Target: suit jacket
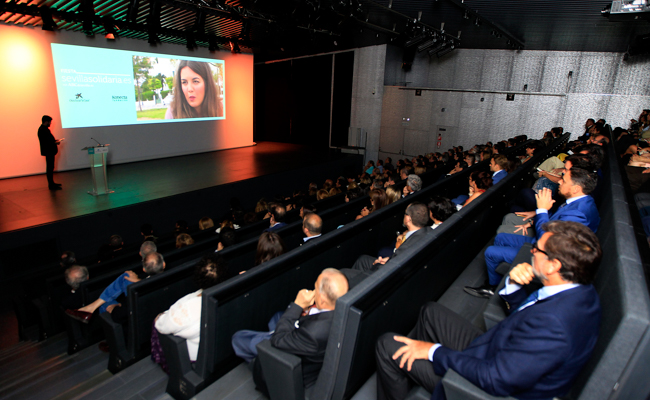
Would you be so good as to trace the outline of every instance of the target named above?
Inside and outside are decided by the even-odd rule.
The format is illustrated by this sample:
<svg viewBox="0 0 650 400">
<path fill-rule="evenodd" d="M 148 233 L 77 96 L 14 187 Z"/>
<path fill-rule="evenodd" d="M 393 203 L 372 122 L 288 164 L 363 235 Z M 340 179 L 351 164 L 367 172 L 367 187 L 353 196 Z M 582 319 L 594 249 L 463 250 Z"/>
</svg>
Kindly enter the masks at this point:
<svg viewBox="0 0 650 400">
<path fill-rule="evenodd" d="M 537 233 L 537 240 L 546 232 L 542 228 L 543 224 L 550 221 L 571 221 L 580 223 L 588 227 L 594 232 L 596 232 L 600 221 L 598 210 L 592 197 L 588 195 L 587 196 L 561 207 L 550 217 L 547 212 L 536 215 L 534 220 Z"/>
<path fill-rule="evenodd" d="M 569 389 L 573 380 L 589 358 L 597 340 L 600 321 L 600 305 L 596 289 L 591 285 L 581 285 L 544 299 L 520 311 L 515 312 L 484 334 L 478 337 L 462 352 L 440 347 L 434 352 L 433 365 L 436 375 L 443 376 L 449 367 L 490 394 L 500 396 L 510 395 L 523 399 L 544 399 L 565 394 Z M 520 290 L 511 295 L 502 297 L 516 309 L 526 298 L 525 290 Z M 444 399 L 444 391 L 439 383 L 434 392 L 433 399 Z"/>
<path fill-rule="evenodd" d="M 41 125 L 38 130 L 38 136 L 40 144 L 41 155 L 44 156 L 56 155 L 58 152 L 58 147 L 56 141 L 49 128 Z"/>
<path fill-rule="evenodd" d="M 425 228 L 421 228 L 416 231 L 405 241 L 404 241 L 391 257 L 392 258 L 399 255 L 401 252 L 405 251 L 411 247 L 412 247 L 419 241 L 425 237 L 427 233 L 427 226 L 423 227 Z"/>
<path fill-rule="evenodd" d="M 272 227 L 270 227 L 264 230 L 263 232 L 274 232 L 283 227 L 287 225 L 287 224 L 283 222 L 279 222 L 281 223 L 278 223 Z"/>
<path fill-rule="evenodd" d="M 303 309 L 295 303 L 291 303 L 278 322 L 275 331 L 270 339 L 273 346 L 279 349 L 301 357 L 302 359 L 303 379 L 306 386 L 316 381 L 323 362 L 334 312 L 328 311 L 313 315 L 301 316 Z"/>
<path fill-rule="evenodd" d="M 493 180 L 493 185 L 495 185 L 504 178 L 508 175 L 507 171 L 503 170 L 499 170 L 494 174 L 492 178 Z"/>
</svg>

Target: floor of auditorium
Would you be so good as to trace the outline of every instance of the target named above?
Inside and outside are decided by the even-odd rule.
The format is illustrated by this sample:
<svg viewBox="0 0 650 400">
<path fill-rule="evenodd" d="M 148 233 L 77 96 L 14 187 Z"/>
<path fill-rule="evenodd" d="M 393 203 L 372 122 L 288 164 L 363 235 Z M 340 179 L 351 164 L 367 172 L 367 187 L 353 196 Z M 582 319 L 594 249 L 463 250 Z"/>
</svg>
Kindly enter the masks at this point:
<svg viewBox="0 0 650 400">
<path fill-rule="evenodd" d="M 92 177 L 88 168 L 78 170 L 55 173 L 55 181 L 63 185 L 63 191 L 48 191 L 45 174 L 0 180 L 0 233 L 21 229 L 133 204 L 260 176 L 289 170 L 326 161 L 331 156 L 327 149 L 316 150 L 310 147 L 286 143 L 260 142 L 256 146 L 109 166 L 107 170 L 109 187 L 116 192 L 108 195 L 92 196 L 87 193 L 92 187 Z"/>
</svg>

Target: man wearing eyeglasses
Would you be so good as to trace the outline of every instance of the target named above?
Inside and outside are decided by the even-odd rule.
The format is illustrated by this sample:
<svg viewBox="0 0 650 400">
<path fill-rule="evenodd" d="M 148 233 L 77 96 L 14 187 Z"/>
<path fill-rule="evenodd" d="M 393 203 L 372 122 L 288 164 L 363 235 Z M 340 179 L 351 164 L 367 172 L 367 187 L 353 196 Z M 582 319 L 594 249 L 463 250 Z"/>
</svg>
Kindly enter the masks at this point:
<svg viewBox="0 0 650 400">
<path fill-rule="evenodd" d="M 524 220 L 531 219 L 533 220 L 525 225 L 525 230 L 534 226 L 535 236 L 531 237 L 507 233 L 500 233 L 495 238 L 494 244 L 486 249 L 485 254 L 488 276 L 488 282 L 478 287 L 464 287 L 465 292 L 476 297 L 490 298 L 494 294 L 494 290 L 503 277 L 496 270 L 501 262 L 512 263 L 523 243 L 532 243 L 541 238 L 544 233 L 543 224 L 549 221 L 571 221 L 583 224 L 596 233 L 600 220 L 599 214 L 593 198 L 589 194 L 595 189 L 597 182 L 597 177 L 595 173 L 579 168 L 572 168 L 564 173 L 559 183 L 558 193 L 566 199 L 566 203 L 559 208 L 554 214 L 549 215 L 549 211 L 555 202 L 552 197 L 552 190 L 545 188 L 536 193 L 537 210 L 517 214 L 524 217 Z"/>
<path fill-rule="evenodd" d="M 598 295 L 592 284 L 602 253 L 596 235 L 582 223 L 555 221 L 544 224 L 544 233 L 532 249 L 532 262 L 519 264 L 509 272 L 505 288 L 499 293 L 508 305 L 509 316 L 485 333 L 468 321 L 442 305 L 432 302 L 422 307 L 416 327 L 408 337 L 388 333 L 379 338 L 376 349 L 378 400 L 407 398 L 411 383 L 415 383 L 434 393 L 432 399 L 445 399 L 445 394 L 439 379 L 451 368 L 475 385 L 492 395 L 531 399 L 560 397 L 567 393 L 575 377 L 589 358 L 597 340 L 601 314 Z M 536 278 L 542 282 L 542 288 L 528 295 L 524 287 Z"/>
</svg>

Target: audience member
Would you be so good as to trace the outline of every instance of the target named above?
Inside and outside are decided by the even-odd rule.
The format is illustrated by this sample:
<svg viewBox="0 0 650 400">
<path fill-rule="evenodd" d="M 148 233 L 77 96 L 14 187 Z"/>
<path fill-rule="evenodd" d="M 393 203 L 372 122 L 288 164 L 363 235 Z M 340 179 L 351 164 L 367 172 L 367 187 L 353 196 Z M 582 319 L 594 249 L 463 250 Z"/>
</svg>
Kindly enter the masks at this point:
<svg viewBox="0 0 650 400">
<path fill-rule="evenodd" d="M 429 219 L 429 215 L 427 206 L 418 202 L 414 202 L 407 207 L 403 218 L 403 224 L 407 229 L 404 233 L 400 234 L 397 238 L 394 250 L 392 255 L 377 258 L 367 255 L 363 255 L 358 258 L 351 269 L 367 272 L 373 272 L 379 269 L 383 265 L 387 263 L 391 258 L 400 254 L 399 250 L 403 251 L 413 246 L 426 235 L 426 230 L 422 229 L 427 226 Z"/>
<path fill-rule="evenodd" d="M 388 332 L 379 338 L 376 349 L 378 399 L 403 399 L 407 397 L 411 380 L 433 393 L 432 399 L 445 399 L 445 394 L 440 379 L 450 368 L 492 396 L 515 396 L 519 398 L 552 398 L 564 396 L 590 355 L 597 342 L 601 314 L 598 294 L 592 284 L 602 253 L 597 237 L 584 224 L 556 221 L 545 224 L 544 234 L 532 250 L 532 264 L 522 263 L 511 270 L 505 287 L 500 293 L 512 312 L 509 316 L 485 333 L 456 313 L 436 303 L 429 303 L 422 307 L 416 327 L 407 338 Z M 537 277 L 544 286 L 529 296 L 524 288 Z"/>
<path fill-rule="evenodd" d="M 73 318 L 87 324 L 93 314 L 98 308 L 101 313 L 107 312 L 112 313 L 115 308 L 122 305 L 115 300 L 121 295 L 127 296 L 127 287 L 131 284 L 142 280 L 134 271 L 127 271 L 121 275 L 103 291 L 99 298 L 90 304 L 76 310 L 66 310 L 66 313 Z M 164 272 L 165 264 L 162 254 L 155 252 L 150 253 L 143 257 L 143 270 L 145 274 L 144 278 Z"/>
<path fill-rule="evenodd" d="M 445 221 L 454 214 L 457 210 L 456 206 L 447 198 L 440 196 L 435 196 L 428 202 L 429 215 L 434 224 L 430 226 L 433 229 L 435 229 L 441 225 Z"/>
<path fill-rule="evenodd" d="M 102 245 L 98 252 L 98 262 L 104 262 L 112 259 L 122 253 L 124 244 L 121 235 L 112 235 L 109 240 L 110 243 Z"/>
<path fill-rule="evenodd" d="M 507 157 L 501 154 L 493 156 L 490 162 L 490 171 L 493 172 L 492 179 L 492 184 L 495 185 L 507 176 L 508 161 Z"/>
<path fill-rule="evenodd" d="M 286 247 L 282 239 L 277 233 L 271 232 L 265 232 L 259 237 L 255 259 L 255 266 L 259 265 L 281 255 L 286 251 Z"/>
<path fill-rule="evenodd" d="M 421 178 L 417 175 L 413 174 L 409 174 L 406 179 L 407 181 L 405 187 L 404 185 L 403 193 L 403 197 L 405 197 L 411 194 L 420 190 L 421 190 L 422 186 L 422 182 Z"/>
<path fill-rule="evenodd" d="M 524 243 L 533 243 L 541 238 L 545 232 L 542 227 L 546 221 L 570 221 L 580 223 L 596 232 L 600 221 L 600 217 L 593 198 L 589 195 L 596 186 L 597 177 L 595 173 L 576 168 L 572 168 L 565 172 L 560 182 L 559 192 L 566 200 L 566 206 L 559 208 L 553 215 L 549 216 L 549 211 L 555 202 L 552 198 L 552 192 L 548 189 L 542 189 L 537 195 L 537 211 L 517 213 L 522 219 L 522 225 L 516 226 L 524 235 L 534 223 L 535 229 L 534 233 L 531 237 L 513 233 L 500 233 L 495 237 L 494 244 L 486 249 L 485 256 L 489 278 L 487 284 L 475 288 L 465 287 L 466 293 L 479 297 L 491 297 L 494 293 L 494 289 L 501 280 L 501 275 L 495 271 L 501 262 L 511 263 L 519 250 Z M 532 223 L 526 220 L 533 219 Z"/>
<path fill-rule="evenodd" d="M 150 241 L 157 243 L 157 237 L 154 236 L 153 232 L 153 228 L 151 224 L 147 223 L 146 223 L 141 226 L 140 230 L 141 234 L 143 237 L 143 242 Z"/>
<path fill-rule="evenodd" d="M 219 241 L 216 252 L 220 251 L 235 244 L 236 242 L 235 229 L 228 227 L 224 227 L 219 234 Z"/>
<path fill-rule="evenodd" d="M 77 291 L 82 283 L 89 279 L 88 269 L 83 266 L 73 265 L 65 270 L 64 274 L 66 283 L 71 289 L 70 294 L 62 300 L 61 306 L 65 310 L 74 310 L 83 307 L 83 300 L 81 292 Z"/>
<path fill-rule="evenodd" d="M 348 282 L 345 276 L 338 270 L 331 268 L 326 268 L 319 276 L 314 286 L 314 290 L 302 289 L 293 301 L 283 313 L 277 313 L 268 324 L 269 332 L 246 331 L 238 331 L 233 335 L 232 344 L 236 354 L 249 363 L 255 360 L 257 356 L 256 345 L 264 340 L 271 340 L 271 344 L 278 349 L 300 356 L 302 360 L 303 383 L 307 386 L 313 384 L 317 378 L 323 362 L 333 316 L 332 312 L 335 308 L 337 299 L 348 292 Z M 254 380 L 259 390 L 268 395 L 261 368 L 259 362 L 255 362 L 253 369 Z"/>
<path fill-rule="evenodd" d="M 264 232 L 273 232 L 287 225 L 284 221 L 286 212 L 285 207 L 279 203 L 273 203 L 269 205 L 269 210 L 265 218 L 268 218 L 270 220 L 270 224 L 269 228 L 265 229 Z"/>
<path fill-rule="evenodd" d="M 192 362 L 196 361 L 200 339 L 200 331 L 202 300 L 202 292 L 228 278 L 227 267 L 224 259 L 218 254 L 206 255 L 197 263 L 193 278 L 200 289 L 181 298 L 166 311 L 158 315 L 155 320 L 155 330 L 161 334 L 171 334 L 186 339 L 189 357 Z M 152 359 L 157 360 L 163 359 L 158 346 L 152 346 Z"/>
<path fill-rule="evenodd" d="M 176 242 L 175 247 L 178 249 L 194 244 L 194 240 L 189 234 L 185 233 L 180 233 L 176 238 Z"/>
<path fill-rule="evenodd" d="M 76 256 L 74 252 L 70 251 L 64 251 L 61 256 L 60 265 L 61 267 L 66 269 L 76 264 Z"/>
<path fill-rule="evenodd" d="M 199 226 L 200 230 L 205 230 L 214 227 L 214 223 L 212 219 L 208 217 L 204 217 L 199 220 Z"/>
<path fill-rule="evenodd" d="M 317 238 L 321 236 L 322 226 L 322 219 L 315 213 L 308 213 L 303 219 L 302 229 L 305 236 L 303 239 L 303 243 L 299 244 L 301 245 L 309 241 Z"/>
</svg>

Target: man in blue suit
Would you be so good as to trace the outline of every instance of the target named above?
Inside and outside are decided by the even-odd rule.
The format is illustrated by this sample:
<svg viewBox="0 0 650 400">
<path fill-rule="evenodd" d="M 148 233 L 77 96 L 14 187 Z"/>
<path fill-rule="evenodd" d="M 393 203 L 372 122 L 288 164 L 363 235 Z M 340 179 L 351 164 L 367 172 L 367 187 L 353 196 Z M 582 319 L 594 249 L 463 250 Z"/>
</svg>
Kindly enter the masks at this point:
<svg viewBox="0 0 650 400">
<path fill-rule="evenodd" d="M 502 155 L 494 155 L 490 161 L 490 169 L 493 173 L 492 177 L 493 185 L 495 185 L 504 178 L 508 175 L 507 170 L 508 164 L 509 162 L 506 156 Z"/>
<path fill-rule="evenodd" d="M 270 206 L 266 217 L 264 217 L 269 219 L 270 224 L 269 228 L 265 229 L 264 232 L 274 232 L 283 227 L 287 225 L 284 221 L 286 210 L 285 206 L 279 203 L 274 203 Z"/>
<path fill-rule="evenodd" d="M 441 305 L 429 303 L 422 308 L 417 325 L 408 338 L 391 333 L 385 334 L 378 340 L 376 352 L 378 369 L 377 374 L 378 400 L 406 398 L 411 381 L 433 392 L 432 399 L 445 399 L 445 394 L 439 379 L 451 368 L 475 385 L 494 396 L 512 396 L 522 399 L 550 399 L 567 393 L 574 379 L 589 358 L 597 340 L 601 314 L 598 294 L 591 284 L 602 254 L 598 240 L 594 233 L 581 223 L 555 221 L 544 224 L 545 233 L 532 249 L 532 264 L 522 263 L 511 270 L 504 289 L 500 293 L 508 306 L 510 315 L 484 334 L 468 321 Z M 531 282 L 535 276 L 544 286 L 528 296 L 523 286 Z"/>
<path fill-rule="evenodd" d="M 597 174 L 580 168 L 573 168 L 566 171 L 559 183 L 559 192 L 566 200 L 566 204 L 561 207 L 550 217 L 548 212 L 555 202 L 552 198 L 552 190 L 544 188 L 536 195 L 537 205 L 537 210 L 518 214 L 526 219 L 533 218 L 533 223 L 529 223 L 519 226 L 524 232 L 534 224 L 535 234 L 534 238 L 517 234 L 501 233 L 496 236 L 493 246 L 488 247 L 485 253 L 489 282 L 479 287 L 464 287 L 465 292 L 477 297 L 491 297 L 494 293 L 494 288 L 500 283 L 502 276 L 495 271 L 501 262 L 511 263 L 524 243 L 532 243 L 539 239 L 544 232 L 543 223 L 550 221 L 571 221 L 580 223 L 588 227 L 596 233 L 600 220 L 598 211 L 592 197 L 588 195 L 595 189 L 597 182 Z"/>
</svg>

